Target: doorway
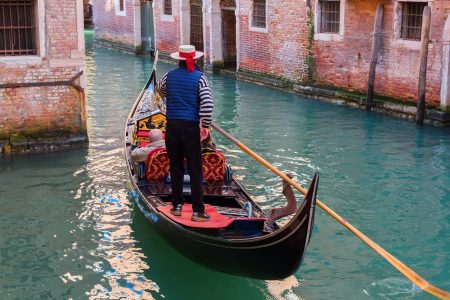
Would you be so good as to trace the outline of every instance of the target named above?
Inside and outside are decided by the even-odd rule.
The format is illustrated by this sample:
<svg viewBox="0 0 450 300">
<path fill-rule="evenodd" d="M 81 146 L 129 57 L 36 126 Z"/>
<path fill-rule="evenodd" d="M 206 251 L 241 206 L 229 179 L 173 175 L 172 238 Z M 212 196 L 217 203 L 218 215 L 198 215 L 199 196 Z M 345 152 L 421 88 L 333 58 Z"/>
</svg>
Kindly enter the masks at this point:
<svg viewBox="0 0 450 300">
<path fill-rule="evenodd" d="M 236 68 L 236 18 L 234 9 L 222 8 L 221 12 L 222 20 L 222 48 L 223 60 L 224 68 Z"/>
</svg>

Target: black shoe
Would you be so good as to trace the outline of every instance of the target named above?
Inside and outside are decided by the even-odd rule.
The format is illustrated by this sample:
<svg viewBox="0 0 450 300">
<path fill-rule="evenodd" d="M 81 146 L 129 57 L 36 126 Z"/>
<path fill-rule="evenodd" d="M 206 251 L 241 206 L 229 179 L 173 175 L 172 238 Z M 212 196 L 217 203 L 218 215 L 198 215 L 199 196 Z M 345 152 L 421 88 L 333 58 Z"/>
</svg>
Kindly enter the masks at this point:
<svg viewBox="0 0 450 300">
<path fill-rule="evenodd" d="M 175 216 L 181 216 L 182 214 L 182 205 L 180 204 L 177 205 L 172 207 L 170 211 L 171 214 Z"/>
<path fill-rule="evenodd" d="M 201 222 L 209 221 L 211 217 L 204 212 L 194 212 L 192 215 L 191 219 L 192 221 Z"/>
</svg>

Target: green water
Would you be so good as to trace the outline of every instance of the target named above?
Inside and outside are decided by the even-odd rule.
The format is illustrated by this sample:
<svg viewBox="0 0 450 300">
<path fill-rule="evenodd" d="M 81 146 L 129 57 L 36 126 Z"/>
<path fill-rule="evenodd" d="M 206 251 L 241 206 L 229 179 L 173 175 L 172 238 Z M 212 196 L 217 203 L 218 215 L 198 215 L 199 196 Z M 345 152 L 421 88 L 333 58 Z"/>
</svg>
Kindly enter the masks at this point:
<svg viewBox="0 0 450 300">
<path fill-rule="evenodd" d="M 122 135 L 128 111 L 144 83 L 152 65 L 148 59 L 92 46 L 92 35 L 88 31 L 87 60 L 88 97 L 87 102 L 89 145 L 83 149 L 47 154 L 26 154 L 0 158 L 0 299 L 119 299 L 425 299 L 433 298 L 415 287 L 395 269 L 357 238 L 320 209 L 317 210 L 315 228 L 302 266 L 295 275 L 283 281 L 261 281 L 232 276 L 208 270 L 189 261 L 161 239 L 131 199 L 123 155 Z M 213 120 L 281 170 L 293 173 L 296 180 L 306 187 L 315 171 L 321 172 L 319 198 L 367 235 L 432 283 L 450 291 L 450 130 L 433 127 L 416 128 L 413 123 L 391 117 L 307 99 L 299 96 L 236 80 L 231 77 L 209 74 L 216 103 Z M 235 170 L 235 176 L 265 209 L 284 203 L 280 197 L 281 183 L 273 174 L 216 133 L 216 141 Z M 159 76 L 174 66 L 160 62 L 158 72 Z"/>
</svg>

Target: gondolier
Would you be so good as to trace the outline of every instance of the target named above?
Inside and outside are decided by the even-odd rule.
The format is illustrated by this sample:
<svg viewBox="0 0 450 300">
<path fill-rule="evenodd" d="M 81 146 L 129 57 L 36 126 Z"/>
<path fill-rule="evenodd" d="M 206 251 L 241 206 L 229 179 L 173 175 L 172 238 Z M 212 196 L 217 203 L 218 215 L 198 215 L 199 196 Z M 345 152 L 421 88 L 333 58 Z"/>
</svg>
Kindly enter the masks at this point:
<svg viewBox="0 0 450 300">
<path fill-rule="evenodd" d="M 166 147 L 170 162 L 170 170 L 172 193 L 172 208 L 170 212 L 177 217 L 182 215 L 182 206 L 184 202 L 183 195 L 184 159 L 186 158 L 187 167 L 190 178 L 192 206 L 193 212 L 191 221 L 207 221 L 211 218 L 205 211 L 203 199 L 202 157 L 201 138 L 207 135 L 211 122 L 213 106 L 214 106 L 209 83 L 206 77 L 195 65 L 195 60 L 203 56 L 202 52 L 196 51 L 193 45 L 181 45 L 178 52 L 170 54 L 172 58 L 179 60 L 179 67 L 166 73 L 156 85 L 155 90 L 162 98 L 166 97 L 166 116 L 167 120 L 166 135 Z"/>
</svg>

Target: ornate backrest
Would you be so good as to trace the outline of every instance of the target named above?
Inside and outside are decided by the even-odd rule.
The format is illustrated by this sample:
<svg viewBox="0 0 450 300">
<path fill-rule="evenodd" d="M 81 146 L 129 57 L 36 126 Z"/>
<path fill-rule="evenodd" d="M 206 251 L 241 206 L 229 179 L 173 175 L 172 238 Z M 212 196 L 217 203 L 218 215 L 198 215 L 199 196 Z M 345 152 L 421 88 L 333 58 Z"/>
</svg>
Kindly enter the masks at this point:
<svg viewBox="0 0 450 300">
<path fill-rule="evenodd" d="M 169 158 L 165 148 L 156 148 L 149 153 L 147 157 L 147 164 L 146 179 L 161 179 L 165 178 L 169 175 L 170 167 Z"/>
<path fill-rule="evenodd" d="M 223 181 L 225 177 L 225 159 L 223 154 L 219 150 L 214 152 L 208 152 L 203 154 L 203 179 L 206 181 Z"/>
<path fill-rule="evenodd" d="M 166 118 L 164 114 L 159 111 L 153 111 L 150 116 L 146 116 L 141 118 L 136 121 L 136 126 L 133 133 L 133 144 L 141 147 L 145 147 L 150 142 L 148 138 L 148 132 L 152 129 L 159 129 L 163 131 L 163 135 L 165 132 L 166 122 Z"/>
</svg>

